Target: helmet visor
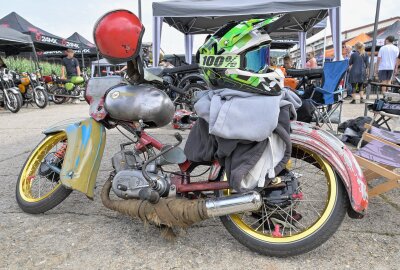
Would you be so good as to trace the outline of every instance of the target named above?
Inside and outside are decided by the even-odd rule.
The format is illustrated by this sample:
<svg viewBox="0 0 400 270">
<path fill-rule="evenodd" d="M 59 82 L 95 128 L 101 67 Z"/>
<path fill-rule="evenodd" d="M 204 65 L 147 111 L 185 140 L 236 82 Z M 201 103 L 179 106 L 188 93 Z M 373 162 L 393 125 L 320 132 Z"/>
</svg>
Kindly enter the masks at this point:
<svg viewBox="0 0 400 270">
<path fill-rule="evenodd" d="M 251 72 L 256 72 L 256 73 L 264 69 L 265 67 L 269 65 L 270 47 L 268 46 L 261 46 L 256 49 L 246 52 L 245 57 L 245 64 L 244 69 Z"/>
</svg>

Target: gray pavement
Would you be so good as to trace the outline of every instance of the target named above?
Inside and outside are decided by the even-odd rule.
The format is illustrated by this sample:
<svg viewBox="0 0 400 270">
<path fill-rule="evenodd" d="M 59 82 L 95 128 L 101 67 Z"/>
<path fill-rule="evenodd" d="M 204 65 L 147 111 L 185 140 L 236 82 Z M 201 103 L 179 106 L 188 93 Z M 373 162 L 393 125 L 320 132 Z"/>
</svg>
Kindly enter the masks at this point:
<svg viewBox="0 0 400 270">
<path fill-rule="evenodd" d="M 353 220 L 346 217 L 338 232 L 327 242 L 317 249 L 307 254 L 292 258 L 282 259 L 265 257 L 250 251 L 239 243 L 228 233 L 217 219 L 205 221 L 190 228 L 173 243 L 167 242 L 161 238 L 158 229 L 151 227 L 144 227 L 141 222 L 111 211 L 102 206 L 99 196 L 99 191 L 106 178 L 111 167 L 110 159 L 124 139 L 116 130 L 108 131 L 106 147 L 98 178 L 95 200 L 90 202 L 82 193 L 74 192 L 59 206 L 45 214 L 37 215 L 28 215 L 20 210 L 15 200 L 15 186 L 20 169 L 30 152 L 44 136 L 40 133 L 44 128 L 64 119 L 86 117 L 88 113 L 88 105 L 82 104 L 53 105 L 43 110 L 34 107 L 24 108 L 16 115 L 0 109 L 0 269 L 212 269 L 382 269 L 399 269 L 400 253 L 400 190 L 394 190 L 371 200 L 368 215 L 362 220 Z M 176 131 L 169 127 L 149 131 L 164 142 L 174 142 L 172 134 Z M 360 105 L 346 105 L 344 109 L 344 117 L 349 118 L 361 115 L 364 108 Z M 182 132 L 186 139 L 188 132 Z"/>
</svg>

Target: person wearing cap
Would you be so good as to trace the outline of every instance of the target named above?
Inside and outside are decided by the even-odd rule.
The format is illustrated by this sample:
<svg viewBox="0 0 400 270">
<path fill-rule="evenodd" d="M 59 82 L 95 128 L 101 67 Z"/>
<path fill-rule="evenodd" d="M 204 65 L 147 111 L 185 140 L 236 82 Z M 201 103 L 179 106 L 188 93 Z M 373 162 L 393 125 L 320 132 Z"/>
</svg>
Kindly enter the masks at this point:
<svg viewBox="0 0 400 270">
<path fill-rule="evenodd" d="M 67 56 L 62 59 L 61 78 L 62 79 L 71 79 L 72 76 L 79 76 L 82 74 L 81 73 L 78 60 L 74 57 L 74 51 L 71 49 L 67 49 L 66 54 L 67 52 Z M 79 98 L 73 98 L 72 103 L 80 103 L 80 102 Z"/>
<path fill-rule="evenodd" d="M 82 74 L 81 73 L 78 60 L 74 57 L 74 51 L 71 49 L 67 49 L 66 54 L 67 52 L 67 56 L 62 59 L 61 78 L 62 79 L 69 79 L 73 76 L 79 76 Z"/>
</svg>

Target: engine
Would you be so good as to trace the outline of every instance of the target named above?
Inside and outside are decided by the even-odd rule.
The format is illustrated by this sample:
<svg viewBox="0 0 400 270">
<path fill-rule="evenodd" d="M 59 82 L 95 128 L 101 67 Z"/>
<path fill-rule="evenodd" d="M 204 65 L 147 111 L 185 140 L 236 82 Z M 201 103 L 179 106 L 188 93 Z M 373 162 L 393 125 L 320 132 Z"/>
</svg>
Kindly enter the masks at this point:
<svg viewBox="0 0 400 270">
<path fill-rule="evenodd" d="M 144 164 L 144 160 L 137 154 L 129 150 L 122 150 L 114 155 L 112 159 L 112 164 L 116 173 L 112 182 L 112 189 L 117 196 L 124 199 L 138 199 L 142 198 L 144 193 L 148 192 L 151 189 L 147 181 L 142 174 L 142 165 Z M 170 185 L 169 177 L 158 172 L 156 163 L 147 166 L 147 171 L 151 178 L 157 180 L 158 188 L 157 192 L 163 197 L 168 196 Z"/>
</svg>

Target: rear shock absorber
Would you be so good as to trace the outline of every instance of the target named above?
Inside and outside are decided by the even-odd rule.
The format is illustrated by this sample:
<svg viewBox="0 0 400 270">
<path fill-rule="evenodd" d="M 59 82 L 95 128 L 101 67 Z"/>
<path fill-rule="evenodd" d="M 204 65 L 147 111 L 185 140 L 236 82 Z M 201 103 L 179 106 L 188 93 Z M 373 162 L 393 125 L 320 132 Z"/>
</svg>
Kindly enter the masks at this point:
<svg viewBox="0 0 400 270">
<path fill-rule="evenodd" d="M 66 152 L 67 146 L 67 142 L 64 142 L 63 144 L 58 151 L 54 154 L 57 158 L 62 159 L 64 158 Z"/>
</svg>

